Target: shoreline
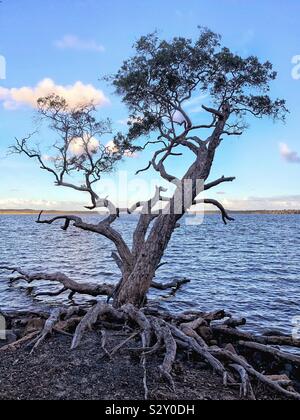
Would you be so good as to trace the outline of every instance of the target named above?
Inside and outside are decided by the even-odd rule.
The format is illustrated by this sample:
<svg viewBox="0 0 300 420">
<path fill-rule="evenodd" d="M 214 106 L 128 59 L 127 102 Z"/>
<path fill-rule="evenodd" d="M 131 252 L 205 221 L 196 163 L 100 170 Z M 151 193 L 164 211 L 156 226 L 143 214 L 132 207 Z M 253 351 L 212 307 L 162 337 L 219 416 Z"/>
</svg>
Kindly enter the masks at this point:
<svg viewBox="0 0 300 420">
<path fill-rule="evenodd" d="M 37 348 L 33 347 L 45 328 L 48 315 L 44 313 L 25 313 L 21 316 L 6 314 L 10 331 L 10 338 L 6 344 L 0 340 L 0 400 L 74 400 L 141 401 L 145 399 L 144 379 L 145 368 L 141 361 L 141 342 L 140 331 L 131 323 L 124 325 L 109 318 L 100 318 L 94 328 L 86 332 L 80 344 L 71 351 L 71 345 L 75 329 L 79 321 L 78 315 L 65 321 L 61 320 Z M 245 357 L 254 368 L 264 372 L 269 382 L 281 384 L 287 390 L 285 395 L 253 377 L 245 395 L 241 391 L 241 386 L 238 379 L 233 383 L 224 384 L 222 377 L 214 371 L 202 353 L 179 351 L 181 347 L 177 346 L 177 357 L 172 363 L 172 378 L 174 389 L 162 374 L 161 367 L 165 357 L 163 349 L 148 354 L 146 362 L 148 401 L 250 400 L 290 400 L 300 388 L 297 363 L 299 359 L 289 355 L 282 361 L 276 358 L 276 354 L 271 354 L 247 348 L 241 353 L 241 339 L 247 340 L 247 335 L 233 326 L 245 323 L 232 318 L 220 327 L 216 324 L 197 330 L 206 339 L 234 358 Z M 222 317 L 220 312 L 206 314 L 208 318 L 217 320 Z M 233 333 L 239 336 L 237 341 L 232 338 Z M 214 334 L 209 338 L 208 328 Z M 216 331 L 221 327 L 221 335 Z M 194 322 L 183 325 L 192 325 Z M 225 335 L 228 330 L 230 335 Z"/>
<path fill-rule="evenodd" d="M 231 214 L 258 215 L 300 215 L 300 210 L 246 210 L 242 211 L 236 210 L 231 210 L 227 211 Z M 76 210 L 72 211 L 68 210 L 69 211 L 57 210 L 47 210 L 42 212 L 45 215 L 72 215 L 76 214 L 83 215 L 105 215 L 108 213 L 103 213 L 95 211 L 84 211 Z M 26 209 L 16 210 L 10 210 L 0 209 L 0 215 L 39 215 L 41 211 L 35 210 Z M 206 211 L 205 214 L 210 215 L 219 214 L 219 212 L 211 211 Z M 189 215 L 198 214 L 196 213 L 190 212 Z M 140 213 L 136 213 L 137 216 Z"/>
</svg>

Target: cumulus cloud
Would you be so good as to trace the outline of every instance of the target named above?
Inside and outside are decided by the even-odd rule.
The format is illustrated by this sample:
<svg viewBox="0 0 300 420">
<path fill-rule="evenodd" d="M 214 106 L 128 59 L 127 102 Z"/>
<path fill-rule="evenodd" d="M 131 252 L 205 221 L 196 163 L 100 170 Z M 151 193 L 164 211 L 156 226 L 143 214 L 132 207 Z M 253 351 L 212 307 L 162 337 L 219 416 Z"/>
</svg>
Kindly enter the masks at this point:
<svg viewBox="0 0 300 420">
<path fill-rule="evenodd" d="M 101 90 L 97 90 L 92 84 L 84 84 L 80 81 L 79 81 L 72 85 L 57 85 L 52 79 L 46 78 L 38 83 L 35 87 L 5 88 L 0 87 L 0 102 L 2 102 L 5 109 L 14 110 L 22 106 L 28 106 L 33 108 L 37 108 L 37 102 L 39 98 L 54 94 L 64 98 L 72 109 L 83 104 L 92 103 L 96 106 L 103 106 L 109 103 L 109 100 Z"/>
<path fill-rule="evenodd" d="M 300 164 L 300 155 L 295 151 L 291 150 L 287 144 L 283 143 L 281 143 L 280 146 L 280 153 L 282 158 L 289 163 L 293 163 Z"/>
<path fill-rule="evenodd" d="M 105 50 L 104 46 L 91 39 L 89 40 L 84 40 L 75 35 L 65 35 L 62 39 L 55 41 L 54 45 L 59 49 L 65 50 L 66 49 L 81 51 L 104 52 Z"/>
<path fill-rule="evenodd" d="M 70 143 L 70 152 L 76 156 L 81 156 L 85 154 L 86 149 L 88 149 L 90 153 L 96 153 L 99 149 L 100 144 L 98 140 L 94 137 L 90 138 L 87 135 L 86 139 L 78 138 L 74 138 Z"/>
</svg>

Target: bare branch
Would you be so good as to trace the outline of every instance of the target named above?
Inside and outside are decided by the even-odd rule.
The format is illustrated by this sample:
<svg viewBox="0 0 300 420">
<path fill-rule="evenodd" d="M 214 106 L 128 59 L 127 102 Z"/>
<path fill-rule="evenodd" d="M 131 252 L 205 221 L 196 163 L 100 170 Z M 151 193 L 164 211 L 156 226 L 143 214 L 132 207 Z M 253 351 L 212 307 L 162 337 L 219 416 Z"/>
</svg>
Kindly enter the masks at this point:
<svg viewBox="0 0 300 420">
<path fill-rule="evenodd" d="M 206 184 L 205 183 L 204 190 L 208 190 L 221 184 L 227 182 L 231 182 L 235 181 L 236 178 L 234 177 L 227 177 L 227 178 L 224 176 L 219 179 L 210 183 Z"/>
<path fill-rule="evenodd" d="M 206 111 L 216 116 L 221 119 L 225 119 L 223 118 L 225 117 L 223 113 L 215 109 L 207 107 L 204 105 L 202 105 L 202 108 Z"/>
<path fill-rule="evenodd" d="M 114 290 L 114 286 L 108 284 L 78 283 L 68 277 L 64 274 L 60 273 L 29 273 L 22 269 L 17 267 L 0 266 L 0 270 L 4 270 L 12 272 L 13 274 L 17 273 L 20 274 L 19 279 L 23 279 L 25 281 L 29 284 L 33 283 L 35 281 L 46 281 L 52 283 L 60 283 L 65 287 L 57 294 L 60 294 L 68 290 L 78 294 L 90 295 L 95 297 L 100 296 L 110 296 Z M 43 296 L 43 294 L 39 294 L 39 296 Z"/>
<path fill-rule="evenodd" d="M 202 200 L 197 200 L 193 203 L 195 204 L 199 204 L 202 203 L 212 205 L 218 208 L 221 212 L 223 221 L 225 225 L 227 225 L 227 221 L 234 221 L 235 219 L 229 216 L 227 212 L 221 203 L 216 200 L 210 199 L 206 199 Z"/>
<path fill-rule="evenodd" d="M 74 222 L 74 227 L 87 231 L 97 233 L 105 237 L 113 242 L 116 246 L 119 254 L 122 260 L 127 266 L 131 267 L 133 262 L 132 259 L 132 255 L 127 245 L 121 235 L 115 230 L 111 227 L 111 223 L 113 223 L 116 219 L 118 217 L 117 214 L 113 215 L 109 215 L 106 219 L 102 220 L 98 225 L 85 223 L 80 217 L 74 216 L 58 216 L 52 219 L 48 220 L 41 220 L 42 211 L 36 223 L 43 224 L 48 224 L 50 225 L 59 220 L 64 220 L 65 223 L 62 229 L 66 231 L 69 227 L 71 222 Z"/>
</svg>

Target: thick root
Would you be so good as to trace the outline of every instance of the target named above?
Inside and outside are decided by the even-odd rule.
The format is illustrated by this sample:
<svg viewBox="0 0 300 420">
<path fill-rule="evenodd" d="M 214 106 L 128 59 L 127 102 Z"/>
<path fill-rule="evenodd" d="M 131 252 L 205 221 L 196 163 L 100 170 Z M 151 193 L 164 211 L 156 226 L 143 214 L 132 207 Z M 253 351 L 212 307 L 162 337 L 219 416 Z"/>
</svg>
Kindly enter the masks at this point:
<svg viewBox="0 0 300 420">
<path fill-rule="evenodd" d="M 272 347 L 257 343 L 239 341 L 239 346 L 256 351 L 271 355 L 275 358 L 281 359 L 282 360 L 286 362 L 291 362 L 295 365 L 300 366 L 300 356 L 295 355 L 291 353 L 282 352 L 282 351 L 277 348 Z"/>
<path fill-rule="evenodd" d="M 76 349 L 79 345 L 82 339 L 84 333 L 87 329 L 91 330 L 92 328 L 97 322 L 99 318 L 104 315 L 109 315 L 118 320 L 123 319 L 122 314 L 111 306 L 100 302 L 89 311 L 87 313 L 81 321 L 77 327 L 74 336 L 71 347 L 72 350 Z"/>
<path fill-rule="evenodd" d="M 248 395 L 252 400 L 256 400 L 251 383 L 249 376 L 245 368 L 240 365 L 236 364 L 233 364 L 229 366 L 238 373 L 241 380 L 240 393 L 240 397 L 244 397 L 245 399 Z"/>
<path fill-rule="evenodd" d="M 224 386 L 240 386 L 241 398 L 255 399 L 254 393 L 251 382 L 252 378 L 281 395 L 289 399 L 300 400 L 300 394 L 293 390 L 293 383 L 288 376 L 272 376 L 261 373 L 244 358 L 239 352 L 246 354 L 247 360 L 258 352 L 271 356 L 274 360 L 272 367 L 272 373 L 278 360 L 290 363 L 296 370 L 300 366 L 300 357 L 294 354 L 286 353 L 265 343 L 294 343 L 297 347 L 298 342 L 286 336 L 270 337 L 266 336 L 258 337 L 238 330 L 238 326 L 245 324 L 245 319 L 235 320 L 222 310 L 213 313 L 191 312 L 175 316 L 165 312 L 158 312 L 148 308 L 140 310 L 131 305 L 126 305 L 118 310 L 103 302 L 99 302 L 89 310 L 76 307 L 57 309 L 53 310 L 47 320 L 42 331 L 33 331 L 22 339 L 9 346 L 4 347 L 0 351 L 12 350 L 16 349 L 32 340 L 29 345 L 34 345 L 32 352 L 45 341 L 44 340 L 54 332 L 59 332 L 69 336 L 76 326 L 71 348 L 76 349 L 80 343 L 86 331 L 97 326 L 101 332 L 101 346 L 105 357 L 111 358 L 122 349 L 139 353 L 143 370 L 143 383 L 146 400 L 150 396 L 147 380 L 147 362 L 150 355 L 162 353 L 162 362 L 159 368 L 162 376 L 171 386 L 175 393 L 175 383 L 172 374 L 173 367 L 180 350 L 199 355 L 223 380 Z M 113 328 L 117 323 L 119 329 L 126 327 L 131 333 L 128 337 L 110 351 L 107 346 L 107 329 Z M 127 345 L 132 339 L 141 336 L 141 348 L 129 349 Z M 214 326 L 213 321 L 227 319 L 222 326 Z M 42 320 L 37 315 L 33 318 L 27 315 L 28 323 L 35 319 Z"/>
<path fill-rule="evenodd" d="M 162 337 L 162 339 L 165 345 L 165 355 L 164 360 L 161 366 L 160 365 L 160 370 L 163 376 L 169 383 L 175 392 L 175 386 L 174 381 L 171 375 L 172 369 L 176 359 L 177 349 L 177 345 L 176 341 L 173 336 L 170 328 L 168 324 L 164 321 L 156 318 L 151 318 L 151 325 L 153 326 L 155 333 L 159 341 Z"/>
<path fill-rule="evenodd" d="M 31 344 L 34 344 L 34 346 L 31 352 L 31 353 L 34 352 L 47 337 L 52 334 L 56 324 L 60 321 L 62 315 L 66 314 L 67 311 L 63 309 L 54 309 L 51 313 L 50 317 L 49 318 L 46 322 L 44 328 L 41 333 Z"/>
<path fill-rule="evenodd" d="M 265 375 L 259 372 L 252 367 L 244 358 L 237 355 L 229 351 L 218 348 L 214 348 L 209 350 L 214 356 L 223 359 L 227 359 L 238 365 L 243 367 L 249 375 L 256 378 L 260 382 L 265 385 L 269 388 L 288 398 L 295 400 L 300 400 L 300 394 L 293 392 L 288 391 L 285 389 L 278 383 L 271 380 Z"/>
<path fill-rule="evenodd" d="M 296 347 L 300 348 L 300 340 L 295 339 L 289 336 L 256 336 L 239 330 L 235 328 L 231 328 L 225 325 L 221 326 L 213 326 L 212 328 L 214 333 L 215 333 L 219 336 L 224 336 L 234 340 L 240 341 L 253 342 L 265 345 L 274 345 L 285 346 Z"/>
</svg>

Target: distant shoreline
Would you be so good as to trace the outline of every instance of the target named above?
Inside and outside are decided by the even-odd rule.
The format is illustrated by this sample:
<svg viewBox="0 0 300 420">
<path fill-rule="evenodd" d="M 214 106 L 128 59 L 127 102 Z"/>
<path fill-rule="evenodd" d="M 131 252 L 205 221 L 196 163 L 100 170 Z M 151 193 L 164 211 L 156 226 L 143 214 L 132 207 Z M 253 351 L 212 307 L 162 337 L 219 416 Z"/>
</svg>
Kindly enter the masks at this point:
<svg viewBox="0 0 300 420">
<path fill-rule="evenodd" d="M 255 214 L 278 215 L 291 215 L 300 214 L 300 210 L 256 210 L 234 211 L 230 211 L 229 209 L 229 213 L 234 214 Z M 101 212 L 89 211 L 80 211 L 76 210 L 72 211 L 54 210 L 47 210 L 43 212 L 46 215 L 62 215 L 60 214 L 69 215 L 94 215 L 101 214 Z M 0 209 L 0 215 L 37 215 L 41 212 L 37 210 L 26 209 L 14 210 L 16 209 Z M 204 214 L 218 214 L 218 212 L 208 211 Z M 189 215 L 193 215 L 192 211 Z M 106 213 L 102 213 L 103 215 Z"/>
</svg>

